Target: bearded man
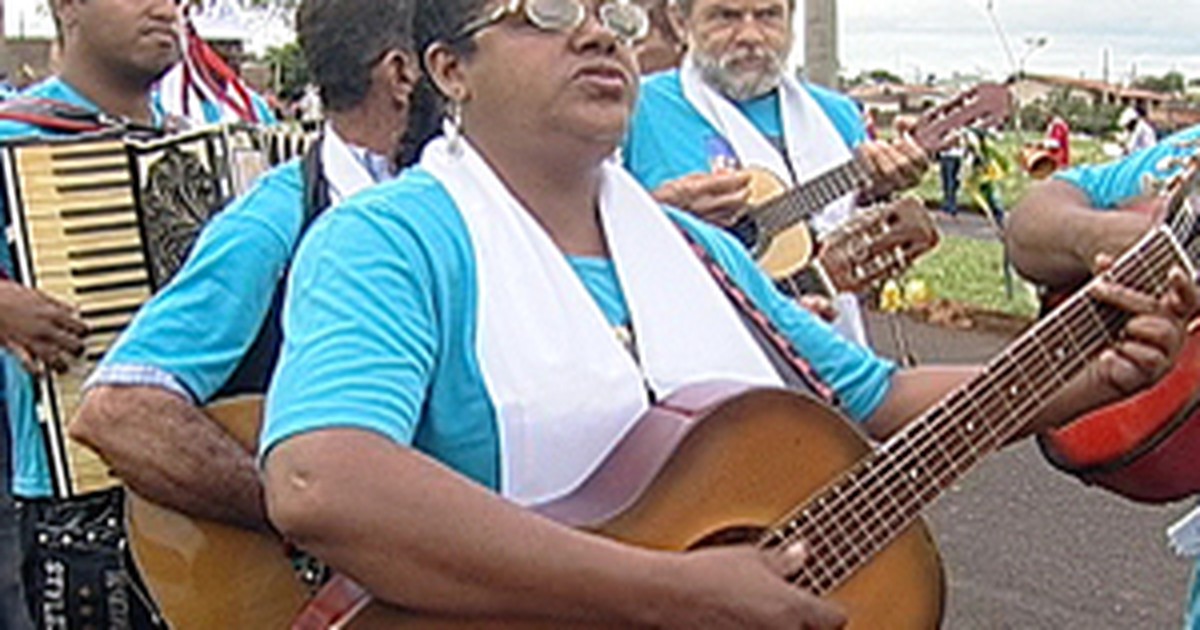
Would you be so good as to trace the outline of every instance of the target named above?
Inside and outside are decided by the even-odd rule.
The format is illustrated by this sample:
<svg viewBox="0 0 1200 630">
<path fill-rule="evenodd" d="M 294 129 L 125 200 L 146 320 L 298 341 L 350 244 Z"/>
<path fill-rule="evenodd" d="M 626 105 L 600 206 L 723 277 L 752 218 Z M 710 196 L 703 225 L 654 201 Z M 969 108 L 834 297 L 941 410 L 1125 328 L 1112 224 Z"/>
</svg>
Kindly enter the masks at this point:
<svg viewBox="0 0 1200 630">
<path fill-rule="evenodd" d="M 794 0 L 677 0 L 672 17 L 684 35 L 687 53 L 680 69 L 657 74 L 645 80 L 623 153 L 626 166 L 660 202 L 689 211 L 717 224 L 730 225 L 746 211 L 751 192 L 751 175 L 745 168 L 753 166 L 768 170 L 788 186 L 796 185 L 859 155 L 873 172 L 873 186 L 858 195 L 849 195 L 827 206 L 812 222 L 819 235 L 846 221 L 860 200 L 875 199 L 916 184 L 929 163 L 921 149 L 907 138 L 889 143 L 872 141 L 867 135 L 860 110 L 854 102 L 838 93 L 794 79 L 784 68 L 794 40 L 793 25 Z M 865 334 L 855 297 L 842 295 L 835 303 L 840 315 L 834 326 L 848 338 L 865 344 Z"/>
</svg>

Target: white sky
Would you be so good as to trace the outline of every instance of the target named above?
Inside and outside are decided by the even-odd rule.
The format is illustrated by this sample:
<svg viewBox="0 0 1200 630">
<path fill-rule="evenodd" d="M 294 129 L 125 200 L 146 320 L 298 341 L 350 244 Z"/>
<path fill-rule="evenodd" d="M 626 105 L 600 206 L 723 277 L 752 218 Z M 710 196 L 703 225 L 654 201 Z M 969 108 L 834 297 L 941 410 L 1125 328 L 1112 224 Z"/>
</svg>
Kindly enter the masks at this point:
<svg viewBox="0 0 1200 630">
<path fill-rule="evenodd" d="M 1176 69 L 1191 78 L 1200 76 L 1200 0 L 994 0 L 992 13 L 1006 35 L 1016 60 L 1025 57 L 1026 71 L 1100 78 L 1104 48 L 1109 50 L 1111 79 L 1126 78 L 1135 63 L 1139 74 L 1160 74 Z M 985 71 L 999 78 L 1014 71 L 989 17 L 986 0 L 839 0 L 840 54 L 843 67 L 852 72 L 879 67 L 889 68 L 909 80 L 917 74 Z M 1024 42 L 1028 38 L 1045 36 L 1049 40 L 1045 47 L 1032 49 Z"/>
<path fill-rule="evenodd" d="M 1190 78 L 1200 77 L 1200 0 L 992 0 L 994 15 L 1018 60 L 1024 57 L 1026 71 L 1100 78 L 1104 49 L 1110 54 L 1110 79 L 1126 79 L 1135 64 L 1139 74 L 1160 74 L 1177 69 Z M 989 17 L 988 0 L 839 0 L 840 59 L 850 75 L 866 69 L 886 68 L 909 80 L 931 73 L 946 77 L 954 72 L 981 73 L 1000 78 L 1014 71 Z M 17 35 L 23 26 L 28 34 L 50 34 L 52 27 L 47 18 L 34 9 L 47 0 L 4 0 L 8 35 Z M 1024 40 L 1032 37 L 1047 37 L 1048 45 L 1031 50 Z M 269 42 L 260 40 L 254 48 L 260 50 Z M 268 31 L 255 24 L 254 33 Z M 276 41 L 285 36 L 274 30 Z"/>
</svg>

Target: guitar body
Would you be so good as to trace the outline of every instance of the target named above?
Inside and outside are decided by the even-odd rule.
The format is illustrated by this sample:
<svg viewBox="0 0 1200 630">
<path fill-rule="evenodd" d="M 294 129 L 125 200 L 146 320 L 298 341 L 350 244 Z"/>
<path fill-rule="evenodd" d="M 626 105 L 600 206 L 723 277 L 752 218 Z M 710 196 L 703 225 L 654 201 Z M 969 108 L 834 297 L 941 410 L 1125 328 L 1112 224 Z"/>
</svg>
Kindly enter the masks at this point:
<svg viewBox="0 0 1200 630">
<path fill-rule="evenodd" d="M 126 515 L 130 551 L 159 610 L 174 630 L 242 628 L 268 629 L 287 628 L 308 597 L 307 591 L 297 578 L 281 541 L 260 533 L 189 517 L 160 506 L 128 491 Z M 261 399 L 255 397 L 235 400 L 208 407 L 205 411 L 250 450 L 256 445 L 262 410 Z"/>
<path fill-rule="evenodd" d="M 1058 430 L 1041 437 L 1040 442 L 1044 453 L 1053 464 L 1085 481 L 1138 501 L 1156 503 L 1175 501 L 1200 493 L 1200 384 L 1200 327 L 1194 322 L 1174 368 L 1158 383 L 1134 396 L 1086 415 Z"/>
<path fill-rule="evenodd" d="M 698 415 L 679 411 L 691 405 L 674 395 L 667 403 L 676 409 L 657 418 L 648 415 L 584 486 L 549 509 L 553 516 L 570 521 L 579 516 L 593 517 L 618 508 L 630 496 L 618 488 L 627 482 L 629 463 L 665 460 L 650 483 L 620 512 L 584 529 L 634 545 L 656 549 L 681 551 L 714 544 L 748 543 L 869 453 L 868 445 L 847 421 L 818 402 L 780 390 L 757 390 L 725 400 Z M 943 606 L 943 576 L 938 553 L 923 522 L 918 519 L 896 540 L 828 596 L 847 609 L 851 630 L 938 628 Z M 337 618 L 303 620 L 296 628 L 343 627 L 358 630 L 380 628 L 558 628 L 560 624 L 423 616 L 373 603 Z M 673 442 L 667 436 L 682 436 L 669 453 L 648 450 L 647 439 L 657 435 L 659 446 Z"/>
<path fill-rule="evenodd" d="M 775 281 L 793 276 L 807 267 L 813 259 L 815 252 L 815 243 L 811 230 L 806 222 L 801 221 L 767 239 L 760 240 L 753 252 L 760 268 Z M 763 168 L 751 166 L 746 169 L 751 175 L 751 192 L 749 204 L 755 207 L 763 206 L 787 193 L 788 186 L 771 172 Z"/>
</svg>

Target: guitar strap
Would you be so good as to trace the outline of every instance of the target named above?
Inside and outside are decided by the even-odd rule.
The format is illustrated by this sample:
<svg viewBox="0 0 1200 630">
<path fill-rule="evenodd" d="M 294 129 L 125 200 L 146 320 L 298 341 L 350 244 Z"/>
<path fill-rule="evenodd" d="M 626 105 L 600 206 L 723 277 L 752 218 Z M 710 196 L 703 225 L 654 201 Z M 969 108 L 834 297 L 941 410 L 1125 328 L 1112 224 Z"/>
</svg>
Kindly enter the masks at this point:
<svg viewBox="0 0 1200 630">
<path fill-rule="evenodd" d="M 729 276 L 727 272 L 715 261 L 706 249 L 702 246 L 684 229 L 679 229 L 685 239 L 732 303 L 753 338 L 766 355 L 772 365 L 790 388 L 810 394 L 830 405 L 840 407 L 836 393 L 821 380 L 807 360 L 802 357 L 791 342 Z"/>
</svg>

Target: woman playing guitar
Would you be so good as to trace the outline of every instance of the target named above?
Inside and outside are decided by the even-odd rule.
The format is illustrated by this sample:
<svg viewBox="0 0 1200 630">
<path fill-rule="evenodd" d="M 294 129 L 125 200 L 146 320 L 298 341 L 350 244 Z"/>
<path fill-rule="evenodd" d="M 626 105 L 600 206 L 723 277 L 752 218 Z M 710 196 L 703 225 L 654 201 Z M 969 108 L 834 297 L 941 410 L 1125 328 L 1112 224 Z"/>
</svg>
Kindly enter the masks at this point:
<svg viewBox="0 0 1200 630">
<path fill-rule="evenodd" d="M 783 580 L 804 566 L 806 545 L 740 546 L 683 553 L 647 549 L 575 530 L 539 515 L 571 492 L 600 462 L 643 410 L 696 382 L 714 378 L 781 387 L 794 372 L 817 396 L 835 402 L 873 436 L 885 436 L 978 371 L 974 368 L 928 367 L 904 372 L 839 337 L 776 291 L 741 248 L 722 232 L 660 207 L 612 162 L 638 92 L 632 45 L 645 31 L 645 15 L 631 3 L 602 0 L 427 0 L 418 8 L 416 29 L 430 79 L 447 104 L 446 134 L 429 142 L 420 164 L 397 180 L 352 199 L 312 229 L 292 268 L 283 357 L 270 394 L 261 447 L 270 517 L 286 537 L 357 581 L 378 601 L 428 615 L 536 620 L 552 627 L 589 622 L 610 626 L 836 628 L 847 622 L 839 607 Z M 1162 299 L 1111 284 L 1098 285 L 1096 297 L 1131 314 L 1123 341 L 1035 413 L 1032 426 L 1051 426 L 1150 383 L 1169 366 L 1197 300 L 1196 289 L 1176 270 Z M 777 369 L 741 319 L 749 314 L 800 352 Z"/>
</svg>

